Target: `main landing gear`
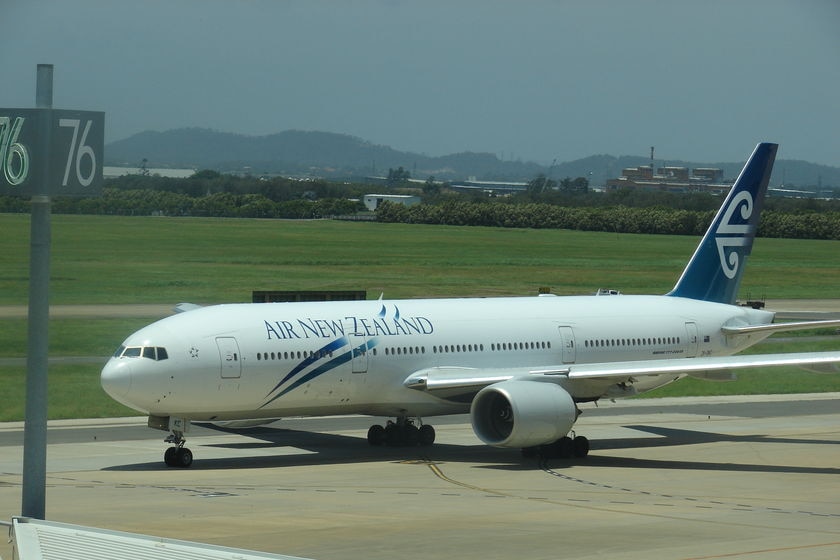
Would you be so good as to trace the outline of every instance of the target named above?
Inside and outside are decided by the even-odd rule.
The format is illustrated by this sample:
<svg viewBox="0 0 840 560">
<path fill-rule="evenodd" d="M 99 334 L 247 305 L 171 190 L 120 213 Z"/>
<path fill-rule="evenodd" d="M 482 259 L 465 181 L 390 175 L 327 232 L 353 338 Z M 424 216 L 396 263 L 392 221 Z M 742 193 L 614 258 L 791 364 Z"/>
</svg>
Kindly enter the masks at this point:
<svg viewBox="0 0 840 560">
<path fill-rule="evenodd" d="M 373 446 L 418 446 L 428 446 L 433 444 L 435 439 L 435 429 L 430 425 L 426 424 L 416 425 L 414 420 L 402 417 L 395 421 L 389 420 L 384 427 L 378 424 L 370 426 L 367 436 L 369 444 Z"/>
<path fill-rule="evenodd" d="M 190 449 L 183 447 L 186 441 L 183 436 L 182 432 L 172 431 L 174 432 L 163 441 L 174 444 L 165 451 L 164 457 L 164 461 L 167 466 L 172 467 L 185 468 L 190 467 L 193 461 L 193 455 Z"/>
<path fill-rule="evenodd" d="M 589 440 L 583 436 L 575 436 L 573 437 L 565 436 L 554 442 L 534 447 L 522 448 L 522 454 L 524 458 L 538 457 L 545 459 L 554 459 L 585 458 L 588 454 L 590 449 Z"/>
</svg>

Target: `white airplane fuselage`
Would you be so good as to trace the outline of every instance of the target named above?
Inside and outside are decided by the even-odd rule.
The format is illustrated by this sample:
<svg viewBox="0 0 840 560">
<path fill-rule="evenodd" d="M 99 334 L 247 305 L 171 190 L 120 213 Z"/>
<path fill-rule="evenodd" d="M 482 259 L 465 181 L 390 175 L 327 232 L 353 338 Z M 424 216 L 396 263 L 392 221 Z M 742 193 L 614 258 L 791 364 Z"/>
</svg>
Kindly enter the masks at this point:
<svg viewBox="0 0 840 560">
<path fill-rule="evenodd" d="M 194 420 L 232 420 L 307 415 L 362 414 L 389 416 L 428 416 L 468 412 L 471 404 L 406 387 L 406 377 L 427 368 L 472 369 L 538 368 L 547 364 L 580 364 L 732 355 L 768 335 L 757 335 L 737 346 L 721 333 L 721 327 L 769 324 L 774 313 L 742 307 L 666 296 L 604 296 L 492 298 L 298 303 L 232 304 L 200 308 L 160 320 L 130 336 L 106 367 L 103 381 L 114 398 L 148 414 L 185 417 Z M 577 401 L 593 400 L 608 394 L 616 382 L 611 378 L 562 380 L 558 383 Z M 643 392 L 668 383 L 680 376 L 664 374 L 635 379 L 634 392 Z M 142 358 L 149 350 L 133 350 L 138 359 L 126 360 L 119 356 L 123 348 L 166 348 L 166 359 Z"/>
</svg>

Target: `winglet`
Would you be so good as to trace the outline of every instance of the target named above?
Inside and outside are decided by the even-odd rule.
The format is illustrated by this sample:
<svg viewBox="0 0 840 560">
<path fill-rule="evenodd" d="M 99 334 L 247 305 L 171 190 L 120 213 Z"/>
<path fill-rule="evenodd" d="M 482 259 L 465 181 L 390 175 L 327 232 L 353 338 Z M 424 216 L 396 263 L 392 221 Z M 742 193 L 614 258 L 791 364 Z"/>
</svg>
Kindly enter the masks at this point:
<svg viewBox="0 0 840 560">
<path fill-rule="evenodd" d="M 760 143 L 754 150 L 673 290 L 666 295 L 734 305 L 747 259 L 751 251 L 778 146 L 773 143 Z"/>
</svg>

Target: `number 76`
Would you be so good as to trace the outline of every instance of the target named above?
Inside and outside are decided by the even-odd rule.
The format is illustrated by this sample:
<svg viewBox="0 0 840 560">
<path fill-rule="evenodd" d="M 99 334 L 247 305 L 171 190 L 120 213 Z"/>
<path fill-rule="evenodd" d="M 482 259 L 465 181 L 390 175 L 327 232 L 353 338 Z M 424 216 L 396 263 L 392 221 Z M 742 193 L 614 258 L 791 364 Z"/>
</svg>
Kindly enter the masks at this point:
<svg viewBox="0 0 840 560">
<path fill-rule="evenodd" d="M 86 144 L 88 134 L 93 122 L 92 120 L 87 120 L 80 139 L 77 146 L 77 139 L 81 121 L 80 119 L 59 119 L 59 126 L 73 128 L 73 135 L 70 148 L 68 155 L 62 186 L 67 186 L 71 168 L 75 161 L 75 172 L 78 182 L 84 187 L 90 186 L 96 174 L 96 156 L 92 147 Z M 82 159 L 87 156 L 90 160 L 90 169 L 88 175 L 83 175 L 82 168 Z"/>
</svg>

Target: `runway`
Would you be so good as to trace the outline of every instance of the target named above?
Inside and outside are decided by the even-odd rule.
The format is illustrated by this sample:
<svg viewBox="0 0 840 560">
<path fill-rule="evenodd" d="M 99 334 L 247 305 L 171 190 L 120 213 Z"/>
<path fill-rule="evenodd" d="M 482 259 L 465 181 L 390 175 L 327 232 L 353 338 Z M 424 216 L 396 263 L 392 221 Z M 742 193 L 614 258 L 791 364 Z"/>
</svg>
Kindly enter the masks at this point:
<svg viewBox="0 0 840 560">
<path fill-rule="evenodd" d="M 197 461 L 190 470 L 163 467 L 164 432 L 149 430 L 143 418 L 49 423 L 47 517 L 51 520 L 327 560 L 461 558 L 594 558 L 629 559 L 672 558 L 827 559 L 840 557 L 840 394 L 816 395 L 632 400 L 587 407 L 575 428 L 592 440 L 591 456 L 576 461 L 524 459 L 515 451 L 485 447 L 474 436 L 466 417 L 431 419 L 438 432 L 437 443 L 430 448 L 370 448 L 364 440 L 370 417 L 287 419 L 267 427 L 247 430 L 241 435 L 194 427 L 188 439 Z M 22 425 L 0 423 L 0 515 L 7 520 L 20 511 Z M 12 559 L 11 547 L 3 540 L 0 556 Z"/>
</svg>

